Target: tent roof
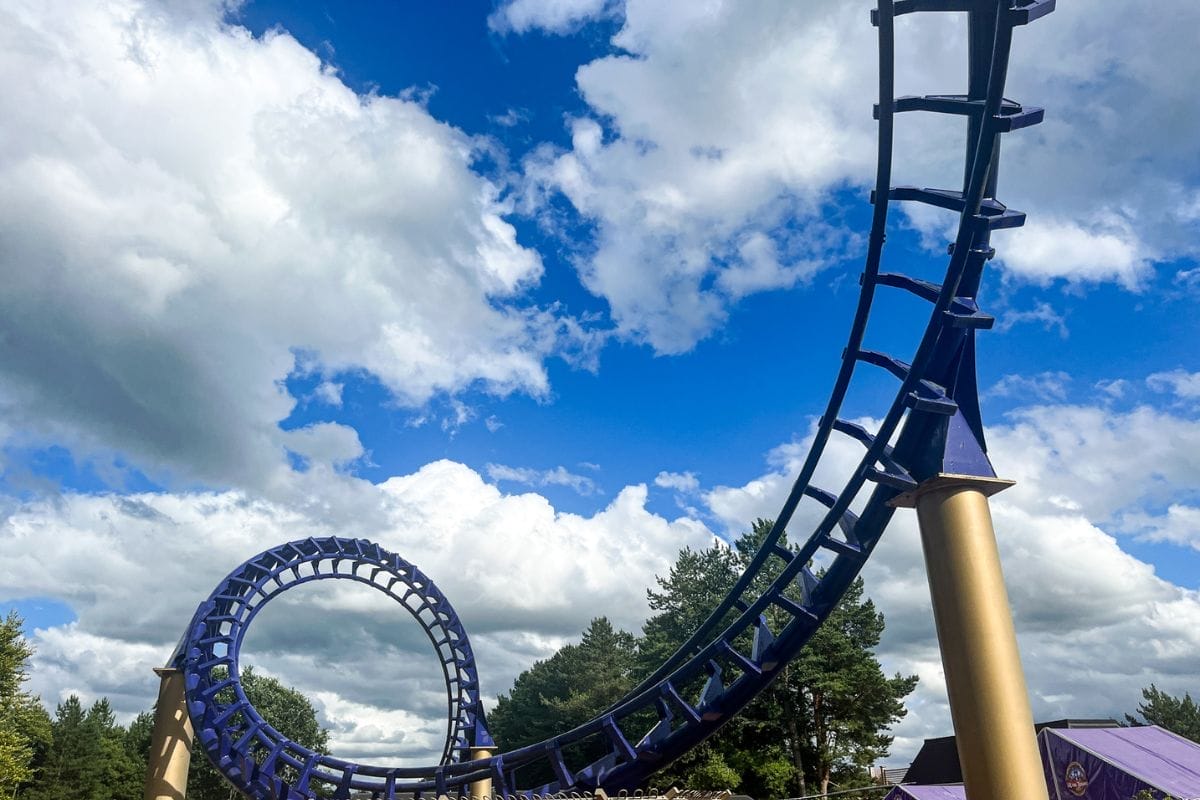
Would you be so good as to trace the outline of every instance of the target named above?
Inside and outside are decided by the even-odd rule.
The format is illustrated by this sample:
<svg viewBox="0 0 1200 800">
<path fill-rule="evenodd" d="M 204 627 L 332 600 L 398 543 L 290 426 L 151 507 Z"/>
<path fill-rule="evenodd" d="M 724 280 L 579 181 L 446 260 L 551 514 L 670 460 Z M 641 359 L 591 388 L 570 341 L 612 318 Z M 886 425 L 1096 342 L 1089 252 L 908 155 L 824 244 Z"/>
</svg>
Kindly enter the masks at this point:
<svg viewBox="0 0 1200 800">
<path fill-rule="evenodd" d="M 966 800 L 964 787 L 960 784 L 952 785 L 913 785 L 897 786 L 884 800 Z"/>
<path fill-rule="evenodd" d="M 1177 797 L 1200 797 L 1200 745 L 1183 738 L 1157 726 L 1126 728 L 1066 729 L 1046 729 L 1041 735 L 1059 737 L 1111 763 L 1120 769 L 1150 785 Z"/>
</svg>

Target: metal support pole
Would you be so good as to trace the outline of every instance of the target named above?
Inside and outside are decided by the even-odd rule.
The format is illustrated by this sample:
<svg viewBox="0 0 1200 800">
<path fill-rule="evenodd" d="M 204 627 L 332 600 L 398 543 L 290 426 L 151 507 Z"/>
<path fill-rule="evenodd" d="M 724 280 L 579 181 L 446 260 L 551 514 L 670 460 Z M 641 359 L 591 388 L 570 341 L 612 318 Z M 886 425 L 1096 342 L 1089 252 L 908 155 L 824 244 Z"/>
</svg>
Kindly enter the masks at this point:
<svg viewBox="0 0 1200 800">
<path fill-rule="evenodd" d="M 193 737 L 193 728 L 187 711 L 184 690 L 184 676 L 180 670 L 173 668 L 155 668 L 155 673 L 161 678 L 144 792 L 144 800 L 181 800 L 185 797 Z"/>
<path fill-rule="evenodd" d="M 469 792 L 472 800 L 486 800 L 492 796 L 492 778 L 489 777 L 472 782 L 469 786 Z M 478 747 L 472 747 L 469 751 L 470 757 L 472 761 L 479 760 L 485 760 L 491 758 L 492 752 L 490 748 Z"/>
<path fill-rule="evenodd" d="M 1046 800 L 1048 795 L 1037 746 L 1028 695 L 998 553 L 987 497 L 1012 483 L 993 479 L 940 475 L 925 481 L 914 494 L 960 763 L 968 800 Z"/>
</svg>

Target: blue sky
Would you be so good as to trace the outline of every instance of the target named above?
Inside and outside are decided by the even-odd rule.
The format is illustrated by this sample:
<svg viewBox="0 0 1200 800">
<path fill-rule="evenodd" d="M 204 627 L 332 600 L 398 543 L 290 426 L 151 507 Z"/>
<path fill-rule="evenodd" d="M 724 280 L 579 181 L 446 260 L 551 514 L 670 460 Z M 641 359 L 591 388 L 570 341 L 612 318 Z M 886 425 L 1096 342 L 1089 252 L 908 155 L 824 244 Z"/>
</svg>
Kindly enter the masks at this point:
<svg viewBox="0 0 1200 800">
<path fill-rule="evenodd" d="M 853 310 L 870 211 L 866 192 L 874 167 L 872 31 L 863 2 L 686 7 L 598 0 L 520 0 L 493 4 L 145 3 L 50 12 L 31 4 L 8 10 L 0 106 L 17 125 L 0 146 L 0 265 L 8 285 L 0 312 L 1 600 L 21 611 L 38 648 L 34 686 L 51 706 L 66 692 L 111 696 L 126 715 L 149 706 L 153 676 L 194 606 L 236 563 L 281 540 L 318 532 L 375 537 L 420 565 L 442 585 L 477 635 L 487 692 L 505 691 L 515 674 L 605 612 L 629 629 L 645 618 L 643 589 L 683 545 L 701 546 L 775 513 L 828 392 Z M 997 523 L 1038 716 L 1100 716 L 1134 709 L 1143 684 L 1195 692 L 1200 603 L 1200 388 L 1195 304 L 1200 294 L 1200 117 L 1184 90 L 1200 73 L 1189 35 L 1200 9 L 1178 0 L 1172 13 L 1126 26 L 1072 3 L 1017 36 L 1008 95 L 1047 108 L 1047 123 L 1005 140 L 1000 198 L 1031 215 L 1025 230 L 1001 233 L 980 302 L 999 322 L 980 338 L 979 378 L 997 471 L 1021 483 L 996 501 Z M 889 624 L 882 660 L 923 678 L 895 747 L 898 760 L 948 726 L 913 520 L 901 516 L 865 577 Z M 262 624 L 261 666 L 318 695 L 339 755 L 433 750 L 436 727 L 423 708 L 381 704 L 368 679 L 336 687 L 322 668 L 335 654 L 289 652 L 284 615 Z M 899 25 L 898 88 L 905 93 L 956 91 L 964 79 L 962 21 L 951 15 Z M 962 130 L 909 115 L 898 123 L 897 181 L 942 186 L 961 170 Z M 884 268 L 936 280 L 951 219 L 895 210 Z M 922 304 L 891 295 L 878 302 L 867 344 L 905 357 L 924 322 Z M 390 611 L 336 592 L 304 599 L 367 636 Z M 845 409 L 868 422 L 886 407 L 890 378 L 865 375 Z M 1085 679 L 1067 667 L 1082 656 L 1094 667 Z"/>
</svg>

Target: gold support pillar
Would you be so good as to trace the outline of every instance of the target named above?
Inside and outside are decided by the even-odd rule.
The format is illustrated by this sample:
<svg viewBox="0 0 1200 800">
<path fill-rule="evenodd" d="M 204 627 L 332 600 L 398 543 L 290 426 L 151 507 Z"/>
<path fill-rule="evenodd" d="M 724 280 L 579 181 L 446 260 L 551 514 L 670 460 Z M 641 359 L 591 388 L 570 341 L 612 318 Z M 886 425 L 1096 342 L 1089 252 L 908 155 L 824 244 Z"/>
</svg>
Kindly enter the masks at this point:
<svg viewBox="0 0 1200 800">
<path fill-rule="evenodd" d="M 489 777 L 472 782 L 469 786 L 469 792 L 472 800 L 486 800 L 492 796 L 492 778 Z M 471 761 L 489 759 L 492 755 L 491 749 L 483 747 L 471 747 L 469 753 Z"/>
<path fill-rule="evenodd" d="M 960 763 L 968 800 L 1047 800 L 1047 790 L 1036 742 L 1030 704 L 1000 562 L 987 497 L 1011 485 L 1011 481 L 941 474 L 924 482 L 914 492 L 896 499 L 896 504 L 916 507 Z"/>
<path fill-rule="evenodd" d="M 172 668 L 155 668 L 155 672 L 161 679 L 157 704 L 143 800 L 183 800 L 186 790 L 193 736 L 193 730 L 186 706 L 184 691 L 184 676 L 180 670 Z"/>
</svg>

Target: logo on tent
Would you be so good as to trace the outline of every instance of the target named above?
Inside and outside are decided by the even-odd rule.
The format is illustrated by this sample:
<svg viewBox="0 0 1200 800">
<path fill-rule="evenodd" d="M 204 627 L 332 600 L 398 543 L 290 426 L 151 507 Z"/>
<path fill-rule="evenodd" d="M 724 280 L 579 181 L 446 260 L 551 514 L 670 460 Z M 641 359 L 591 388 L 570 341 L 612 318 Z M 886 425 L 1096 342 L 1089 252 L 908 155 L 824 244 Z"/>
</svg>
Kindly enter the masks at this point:
<svg viewBox="0 0 1200 800">
<path fill-rule="evenodd" d="M 1068 790 L 1077 796 L 1081 796 L 1086 792 L 1088 785 L 1088 779 L 1086 771 L 1082 765 L 1078 762 L 1070 762 L 1065 769 L 1064 778 L 1065 784 Z"/>
</svg>

